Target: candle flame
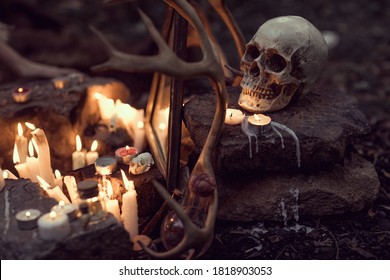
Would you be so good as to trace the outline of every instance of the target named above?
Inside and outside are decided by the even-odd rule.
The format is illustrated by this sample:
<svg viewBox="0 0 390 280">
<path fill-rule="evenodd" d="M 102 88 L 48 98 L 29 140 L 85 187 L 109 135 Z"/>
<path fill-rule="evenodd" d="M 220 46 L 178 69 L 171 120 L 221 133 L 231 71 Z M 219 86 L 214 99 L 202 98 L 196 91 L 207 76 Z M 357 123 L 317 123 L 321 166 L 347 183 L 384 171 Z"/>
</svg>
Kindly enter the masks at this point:
<svg viewBox="0 0 390 280">
<path fill-rule="evenodd" d="M 129 181 L 123 170 L 121 168 L 122 179 L 123 177 L 124 187 L 127 188 L 125 189 L 129 191 L 130 190 L 134 190 L 134 183 L 133 181 Z"/>
<path fill-rule="evenodd" d="M 76 138 L 76 151 L 80 152 L 82 150 L 82 146 L 81 139 L 79 135 L 77 135 Z"/>
<path fill-rule="evenodd" d="M 144 122 L 142 121 L 138 121 L 137 124 L 137 128 L 141 129 L 144 128 Z"/>
<path fill-rule="evenodd" d="M 60 208 L 61 207 L 64 207 L 65 203 L 62 199 L 59 203 Z"/>
<path fill-rule="evenodd" d="M 96 99 L 101 99 L 103 96 L 101 93 L 97 92 L 96 93 L 95 91 L 94 96 Z"/>
<path fill-rule="evenodd" d="M 62 177 L 61 173 L 57 168 L 54 173 L 56 179 L 62 179 Z"/>
<path fill-rule="evenodd" d="M 39 182 L 41 187 L 46 191 L 50 188 L 50 185 L 42 178 L 38 175 L 35 177 L 37 178 Z"/>
<path fill-rule="evenodd" d="M 94 140 L 92 143 L 91 147 L 91 151 L 94 152 L 97 150 L 98 144 L 97 140 Z"/>
<path fill-rule="evenodd" d="M 28 149 L 29 157 L 34 157 L 34 146 L 32 140 L 30 140 L 28 145 Z"/>
<path fill-rule="evenodd" d="M 29 129 L 34 130 L 36 129 L 36 126 L 34 124 L 27 122 L 25 122 L 25 124 Z"/>
<path fill-rule="evenodd" d="M 18 134 L 18 136 L 22 136 L 23 135 L 23 131 L 21 123 L 19 122 L 17 126 Z"/>
<path fill-rule="evenodd" d="M 130 148 L 127 144 L 126 146 L 126 150 L 127 152 Z"/>
<path fill-rule="evenodd" d="M 254 119 L 258 121 L 261 119 L 257 114 L 254 114 Z"/>
<path fill-rule="evenodd" d="M 31 212 L 29 211 L 28 210 L 25 214 L 25 216 L 29 218 L 31 216 Z"/>
<path fill-rule="evenodd" d="M 54 219 L 56 218 L 57 214 L 55 211 L 51 211 L 49 215 L 51 219 L 55 220 Z"/>
<path fill-rule="evenodd" d="M 18 150 L 16 144 L 14 146 L 13 156 L 13 160 L 14 164 L 19 164 L 20 162 L 20 158 Z"/>
<path fill-rule="evenodd" d="M 19 88 L 16 90 L 20 93 L 24 92 L 23 91 L 23 88 Z"/>
</svg>

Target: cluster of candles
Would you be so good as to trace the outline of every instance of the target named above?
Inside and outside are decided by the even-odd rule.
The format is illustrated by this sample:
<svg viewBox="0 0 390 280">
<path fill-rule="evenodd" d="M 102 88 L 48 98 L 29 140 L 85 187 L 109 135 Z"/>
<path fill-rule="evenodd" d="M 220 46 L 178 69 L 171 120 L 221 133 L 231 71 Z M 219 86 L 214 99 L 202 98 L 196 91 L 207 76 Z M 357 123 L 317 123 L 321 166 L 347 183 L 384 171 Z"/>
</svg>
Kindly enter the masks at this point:
<svg viewBox="0 0 390 280">
<path fill-rule="evenodd" d="M 98 143 L 95 139 L 92 143 L 90 151 L 86 152 L 82 147 L 82 143 L 81 139 L 79 135 L 77 135 L 76 138 L 76 149 L 72 154 L 72 168 L 73 170 L 81 168 L 86 166 L 87 165 L 94 164 L 96 160 L 99 156 L 98 151 L 97 153 Z"/>
<path fill-rule="evenodd" d="M 232 125 L 238 125 L 242 123 L 246 116 L 241 110 L 228 108 L 226 111 L 225 122 L 225 124 Z M 271 118 L 268 116 L 261 114 L 255 114 L 253 115 L 248 117 L 248 122 L 256 126 L 263 126 L 267 125 L 271 123 Z"/>
</svg>

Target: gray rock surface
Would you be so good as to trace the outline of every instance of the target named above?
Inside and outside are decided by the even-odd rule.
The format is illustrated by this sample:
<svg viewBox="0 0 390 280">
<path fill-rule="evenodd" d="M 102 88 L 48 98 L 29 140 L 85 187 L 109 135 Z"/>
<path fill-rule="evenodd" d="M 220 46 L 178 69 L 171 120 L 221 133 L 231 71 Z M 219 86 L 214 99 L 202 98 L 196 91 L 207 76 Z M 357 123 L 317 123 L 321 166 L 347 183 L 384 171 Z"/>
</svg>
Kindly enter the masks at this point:
<svg viewBox="0 0 390 280">
<path fill-rule="evenodd" d="M 216 172 L 224 174 L 233 172 L 252 171 L 310 172 L 318 169 L 331 168 L 334 164 L 343 162 L 346 150 L 351 139 L 368 132 L 369 126 L 364 115 L 357 109 L 354 99 L 344 93 L 329 89 L 314 89 L 283 110 L 268 114 L 274 121 L 286 126 L 294 131 L 300 142 L 301 158 L 301 169 L 297 165 L 296 146 L 293 137 L 280 129 L 283 136 L 285 148 L 282 148 L 280 137 L 273 131 L 268 128 L 263 133 L 255 127 L 251 126 L 252 131 L 256 133 L 258 138 L 258 153 L 256 153 L 256 141 L 252 136 L 252 158 L 249 157 L 250 148 L 248 138 L 243 132 L 240 125 L 236 126 L 225 125 L 221 136 L 219 145 L 215 153 L 216 159 Z M 200 152 L 208 133 L 215 110 L 215 98 L 214 93 L 204 93 L 193 98 L 185 105 L 184 112 L 185 123 L 196 146 L 196 151 Z M 239 108 L 237 104 L 240 88 L 233 88 L 228 88 L 229 108 Z"/>
<path fill-rule="evenodd" d="M 346 159 L 344 164 L 337 164 L 332 171 L 320 171 L 314 174 L 306 175 L 282 175 L 278 174 L 237 176 L 226 177 L 220 180 L 219 196 L 220 194 L 218 216 L 222 220 L 241 221 L 251 221 L 272 220 L 283 221 L 281 201 L 283 201 L 287 216 L 287 220 L 294 221 L 294 207 L 298 206 L 297 210 L 299 215 L 321 216 L 346 213 L 361 210 L 375 199 L 379 190 L 379 181 L 373 165 L 369 162 L 356 155 L 352 155 L 351 158 Z"/>
</svg>

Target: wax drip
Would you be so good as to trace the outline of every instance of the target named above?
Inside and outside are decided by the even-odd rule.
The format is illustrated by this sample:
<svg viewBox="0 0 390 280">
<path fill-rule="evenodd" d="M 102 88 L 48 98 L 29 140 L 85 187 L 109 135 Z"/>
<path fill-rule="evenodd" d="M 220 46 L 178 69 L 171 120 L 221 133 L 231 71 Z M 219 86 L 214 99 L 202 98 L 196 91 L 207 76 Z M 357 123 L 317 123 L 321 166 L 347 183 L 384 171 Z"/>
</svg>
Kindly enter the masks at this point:
<svg viewBox="0 0 390 280">
<path fill-rule="evenodd" d="M 299 207 L 298 203 L 299 193 L 299 189 L 294 187 L 293 187 L 290 189 L 290 193 L 293 195 L 295 204 L 291 207 L 294 217 L 295 221 L 297 224 L 299 220 Z"/>
<path fill-rule="evenodd" d="M 10 211 L 9 194 L 9 190 L 7 189 L 5 189 L 5 193 L 4 197 L 5 201 L 5 207 L 4 216 L 5 214 L 4 220 L 5 224 L 3 233 L 4 237 L 7 233 L 9 228 L 10 222 Z"/>
<path fill-rule="evenodd" d="M 271 126 L 274 132 L 275 131 L 277 133 L 281 140 L 281 145 L 283 149 L 285 148 L 284 143 L 284 139 L 282 135 L 275 127 L 271 125 Z"/>
<path fill-rule="evenodd" d="M 258 153 L 258 139 L 257 134 L 251 131 L 249 126 L 248 117 L 245 117 L 242 123 L 241 124 L 241 128 L 243 132 L 247 135 L 249 143 L 249 158 L 252 158 L 252 142 L 251 138 L 252 136 L 255 137 L 256 143 L 256 153 Z"/>
<path fill-rule="evenodd" d="M 292 130 L 286 126 L 276 122 L 272 121 L 271 120 L 271 125 L 275 131 L 276 127 L 285 131 L 291 135 L 295 141 L 296 147 L 296 151 L 297 161 L 298 167 L 301 167 L 301 160 L 300 145 L 298 137 L 296 135 L 293 130 Z M 280 133 L 279 135 L 281 135 Z"/>
<path fill-rule="evenodd" d="M 283 218 L 284 222 L 284 226 L 287 226 L 287 212 L 285 206 L 284 200 L 282 199 L 280 203 L 281 210 L 281 214 Z"/>
</svg>

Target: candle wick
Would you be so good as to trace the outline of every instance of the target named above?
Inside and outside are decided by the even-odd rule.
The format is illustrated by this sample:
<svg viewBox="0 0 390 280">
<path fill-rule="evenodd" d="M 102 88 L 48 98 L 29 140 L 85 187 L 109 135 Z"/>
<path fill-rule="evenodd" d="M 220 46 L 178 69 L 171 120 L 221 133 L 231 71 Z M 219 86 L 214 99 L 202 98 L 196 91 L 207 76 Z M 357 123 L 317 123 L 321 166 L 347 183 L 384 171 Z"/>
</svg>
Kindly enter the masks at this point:
<svg viewBox="0 0 390 280">
<path fill-rule="evenodd" d="M 232 112 L 230 115 L 230 118 L 232 118 L 233 114 Z"/>
</svg>

